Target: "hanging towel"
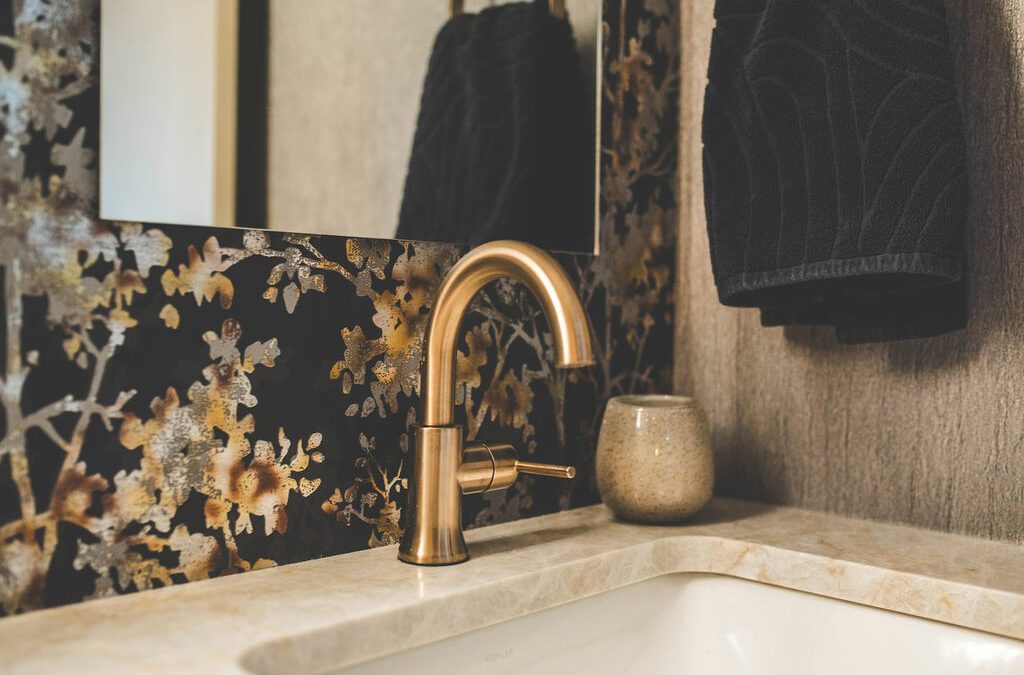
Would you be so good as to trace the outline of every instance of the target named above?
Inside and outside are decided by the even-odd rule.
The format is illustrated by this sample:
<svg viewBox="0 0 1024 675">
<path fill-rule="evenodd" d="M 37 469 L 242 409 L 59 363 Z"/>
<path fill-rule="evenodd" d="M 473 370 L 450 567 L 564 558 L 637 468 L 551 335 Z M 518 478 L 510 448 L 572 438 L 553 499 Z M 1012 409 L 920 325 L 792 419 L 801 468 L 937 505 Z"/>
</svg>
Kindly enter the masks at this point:
<svg viewBox="0 0 1024 675">
<path fill-rule="evenodd" d="M 966 326 L 965 237 L 968 191 L 964 138 L 942 0 L 717 0 L 703 122 L 705 203 L 714 275 L 721 303 L 734 307 L 760 307 L 763 325 L 822 324 L 834 326 L 839 342 L 857 343 L 933 336 Z"/>
<path fill-rule="evenodd" d="M 594 231 L 594 118 L 569 21 L 550 16 L 546 0 L 493 6 L 475 14 L 458 14 L 445 25 L 436 38 L 425 80 L 396 237 L 407 239 L 462 242 L 474 245 L 497 239 L 520 239 L 548 249 L 568 251 L 593 250 Z"/>
</svg>

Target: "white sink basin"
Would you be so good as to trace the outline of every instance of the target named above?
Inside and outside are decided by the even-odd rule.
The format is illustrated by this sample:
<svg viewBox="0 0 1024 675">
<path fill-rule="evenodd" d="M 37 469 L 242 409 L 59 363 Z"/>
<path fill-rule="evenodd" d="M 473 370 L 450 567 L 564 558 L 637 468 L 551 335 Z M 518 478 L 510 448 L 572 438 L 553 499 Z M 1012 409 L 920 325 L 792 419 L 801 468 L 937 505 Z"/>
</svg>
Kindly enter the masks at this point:
<svg viewBox="0 0 1024 675">
<path fill-rule="evenodd" d="M 339 671 L 349 675 L 486 673 L 533 674 L 687 673 L 721 675 L 884 674 L 1024 674 L 1024 642 L 818 596 L 730 577 L 688 573 L 663 576 Z"/>
</svg>

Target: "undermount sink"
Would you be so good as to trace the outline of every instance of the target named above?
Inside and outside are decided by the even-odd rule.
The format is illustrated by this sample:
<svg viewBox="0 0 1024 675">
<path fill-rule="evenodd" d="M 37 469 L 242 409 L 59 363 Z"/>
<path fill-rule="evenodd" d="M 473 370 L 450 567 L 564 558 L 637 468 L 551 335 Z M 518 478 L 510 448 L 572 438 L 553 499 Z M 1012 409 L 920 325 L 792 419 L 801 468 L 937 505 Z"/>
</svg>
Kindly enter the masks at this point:
<svg viewBox="0 0 1024 675">
<path fill-rule="evenodd" d="M 340 675 L 370 675 L 415 672 L 421 675 L 437 673 L 539 674 L 684 673 L 732 675 L 864 674 L 1024 674 L 1024 642 L 878 609 L 745 580 L 717 575 L 682 573 L 662 576 L 334 672 Z"/>
</svg>

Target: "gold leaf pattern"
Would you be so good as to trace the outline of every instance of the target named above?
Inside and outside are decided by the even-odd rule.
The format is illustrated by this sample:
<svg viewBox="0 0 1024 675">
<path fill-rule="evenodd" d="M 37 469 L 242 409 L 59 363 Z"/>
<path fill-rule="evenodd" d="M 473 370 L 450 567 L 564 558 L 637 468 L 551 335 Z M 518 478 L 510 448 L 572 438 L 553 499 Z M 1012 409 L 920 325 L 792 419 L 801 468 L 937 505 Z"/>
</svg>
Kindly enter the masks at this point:
<svg viewBox="0 0 1024 675">
<path fill-rule="evenodd" d="M 177 309 L 172 304 L 166 304 L 161 310 L 158 316 L 162 319 L 167 327 L 171 329 L 177 329 L 180 324 L 180 315 Z"/>
<path fill-rule="evenodd" d="M 216 237 L 209 237 L 205 243 L 201 252 L 191 245 L 188 248 L 189 264 L 179 265 L 177 275 L 170 269 L 165 270 L 161 278 L 163 289 L 168 296 L 172 296 L 176 293 L 183 295 L 192 294 L 197 304 L 211 301 L 219 295 L 221 308 L 226 309 L 231 306 L 234 295 L 234 289 L 230 280 L 221 273 L 232 265 L 233 261 L 226 252 L 222 252 Z"/>
</svg>

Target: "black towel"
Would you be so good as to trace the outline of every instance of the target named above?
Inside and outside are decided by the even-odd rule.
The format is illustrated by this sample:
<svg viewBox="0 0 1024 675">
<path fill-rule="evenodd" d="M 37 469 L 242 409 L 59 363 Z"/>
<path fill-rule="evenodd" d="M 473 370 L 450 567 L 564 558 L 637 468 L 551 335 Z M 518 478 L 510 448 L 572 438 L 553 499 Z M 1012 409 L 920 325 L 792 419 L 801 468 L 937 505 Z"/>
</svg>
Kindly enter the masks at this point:
<svg viewBox="0 0 1024 675">
<path fill-rule="evenodd" d="M 436 38 L 425 81 L 396 236 L 400 238 L 462 242 L 474 245 L 497 239 L 520 239 L 551 250 L 592 251 L 594 227 L 594 108 L 588 97 L 569 21 L 550 16 L 546 0 L 493 6 L 477 14 L 459 14 L 445 25 Z"/>
<path fill-rule="evenodd" d="M 763 325 L 833 324 L 839 342 L 855 343 L 933 336 L 966 326 L 965 233 L 968 193 L 964 137 L 942 0 L 717 0 L 703 122 L 705 202 L 714 274 L 722 304 L 761 308 Z"/>
</svg>

